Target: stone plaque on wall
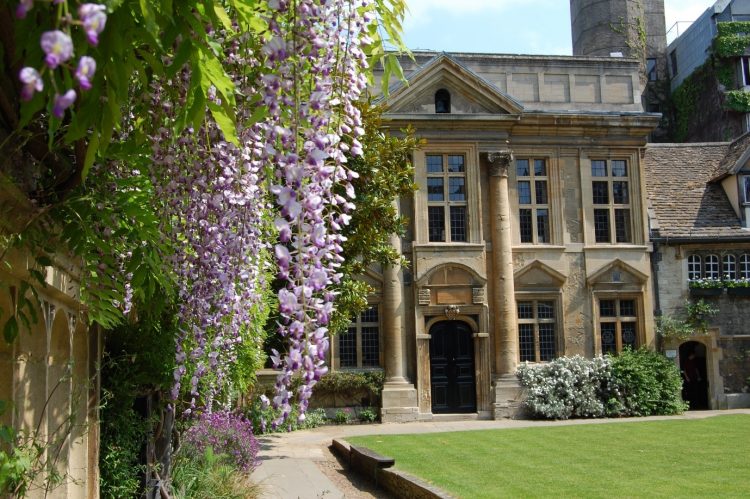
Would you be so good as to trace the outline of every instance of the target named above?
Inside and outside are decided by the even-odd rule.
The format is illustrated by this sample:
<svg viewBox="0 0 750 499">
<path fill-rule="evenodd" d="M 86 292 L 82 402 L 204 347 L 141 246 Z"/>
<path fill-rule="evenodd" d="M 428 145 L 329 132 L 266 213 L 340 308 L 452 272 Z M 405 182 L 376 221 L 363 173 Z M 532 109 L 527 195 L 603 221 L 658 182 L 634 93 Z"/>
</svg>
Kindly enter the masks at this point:
<svg viewBox="0 0 750 499">
<path fill-rule="evenodd" d="M 471 303 L 471 291 L 467 288 L 465 289 L 445 289 L 437 290 L 437 304 L 466 304 Z"/>
<path fill-rule="evenodd" d="M 419 305 L 430 305 L 431 299 L 431 292 L 429 288 L 420 288 L 418 292 L 418 301 Z"/>
<path fill-rule="evenodd" d="M 473 288 L 472 291 L 473 296 L 472 297 L 472 303 L 477 304 L 484 304 L 485 302 L 485 291 L 484 287 L 479 287 L 481 288 Z"/>
</svg>

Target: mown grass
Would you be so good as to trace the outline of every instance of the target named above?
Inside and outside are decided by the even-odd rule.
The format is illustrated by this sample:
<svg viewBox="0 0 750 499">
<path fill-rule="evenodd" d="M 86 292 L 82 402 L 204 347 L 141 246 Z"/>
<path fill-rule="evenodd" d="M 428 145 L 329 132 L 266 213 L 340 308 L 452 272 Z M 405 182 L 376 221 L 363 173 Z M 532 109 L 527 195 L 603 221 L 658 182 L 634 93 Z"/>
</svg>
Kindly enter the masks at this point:
<svg viewBox="0 0 750 499">
<path fill-rule="evenodd" d="M 395 458 L 396 468 L 412 473 L 462 498 L 503 497 L 714 497 L 750 497 L 750 415 L 728 415 L 699 420 L 674 420 L 424 434 L 353 437 L 348 439 L 352 444 L 368 447 L 383 455 Z"/>
</svg>

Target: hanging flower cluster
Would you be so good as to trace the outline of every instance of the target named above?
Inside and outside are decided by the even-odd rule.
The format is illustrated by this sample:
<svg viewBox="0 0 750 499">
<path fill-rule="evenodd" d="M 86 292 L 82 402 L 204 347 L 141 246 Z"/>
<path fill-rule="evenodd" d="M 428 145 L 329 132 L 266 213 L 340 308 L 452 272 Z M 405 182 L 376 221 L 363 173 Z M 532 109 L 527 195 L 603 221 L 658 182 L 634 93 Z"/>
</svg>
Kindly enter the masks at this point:
<svg viewBox="0 0 750 499">
<path fill-rule="evenodd" d="M 346 153 L 361 154 L 361 146 L 357 138 L 364 133 L 359 112 L 354 105 L 367 85 L 362 70 L 368 67 L 360 44 L 368 42 L 366 31 L 372 19 L 362 15 L 371 1 L 271 0 L 268 4 L 272 13 L 268 20 L 269 32 L 262 49 L 266 59 L 267 72 L 263 76 L 263 102 L 269 110 L 269 117 L 263 125 L 264 143 L 263 158 L 275 171 L 270 190 L 274 195 L 279 215 L 275 221 L 280 241 L 274 248 L 280 278 L 287 282 L 278 294 L 280 316 L 279 332 L 286 340 L 288 351 L 284 354 L 274 351 L 273 362 L 281 371 L 277 379 L 274 406 L 281 409 L 281 416 L 274 424 L 282 423 L 290 413 L 294 394 L 290 390 L 292 377 L 299 372 L 303 381 L 296 394 L 302 419 L 314 385 L 327 370 L 324 362 L 329 345 L 326 328 L 333 309 L 334 295 L 327 288 L 340 280 L 342 227 L 348 224 L 354 191 L 351 181 L 356 174 L 345 168 Z M 341 185 L 345 187 L 346 197 L 338 195 L 333 188 Z"/>
<path fill-rule="evenodd" d="M 351 182 L 355 175 L 345 167 L 347 153 L 360 154 L 361 119 L 355 104 L 367 84 L 363 71 L 367 66 L 360 44 L 368 42 L 365 32 L 372 19 L 363 16 L 369 1 L 324 0 L 268 1 L 268 34 L 259 41 L 259 52 L 252 52 L 238 40 L 225 44 L 225 62 L 235 69 L 237 94 L 239 147 L 227 142 L 212 119 L 207 118 L 202 129 L 188 129 L 178 138 L 171 137 L 171 126 L 161 127 L 153 137 L 154 180 L 170 227 L 164 229 L 180 246 L 173 261 L 180 290 L 182 334 L 178 340 L 173 398 L 177 398 L 186 379 L 192 405 L 203 404 L 209 411 L 235 353 L 243 324 L 252 320 L 252 309 L 266 283 L 262 281 L 263 252 L 267 249 L 279 268 L 278 279 L 284 284 L 278 293 L 280 321 L 278 328 L 287 343 L 286 353 L 273 352 L 274 365 L 281 369 L 273 403 L 282 410 L 278 425 L 291 414 L 291 403 L 296 397 L 303 415 L 313 386 L 327 370 L 324 362 L 329 345 L 327 325 L 333 310 L 334 295 L 328 288 L 340 278 L 342 227 L 348 224 L 354 191 Z M 170 100 L 164 88 L 187 88 L 191 76 L 183 72 L 181 80 L 153 89 L 154 121 L 165 115 L 175 119 L 175 110 L 184 107 L 186 96 Z M 260 105 L 266 110 L 262 121 L 244 126 Z M 303 381 L 296 395 L 290 388 L 296 372 Z M 210 102 L 220 105 L 214 91 L 209 93 Z"/>
<path fill-rule="evenodd" d="M 44 32 L 40 39 L 40 45 L 45 55 L 43 66 L 39 70 L 29 66 L 22 68 L 19 73 L 19 79 L 22 84 L 20 93 L 21 99 L 27 101 L 33 98 L 34 94 L 44 90 L 45 74 L 54 89 L 53 115 L 59 118 L 63 118 L 65 112 L 76 100 L 77 94 L 74 89 L 61 90 L 52 74 L 57 70 L 72 72 L 80 88 L 85 91 L 92 88 L 92 81 L 96 68 L 96 62 L 94 58 L 85 55 L 79 58 L 75 68 L 68 62 L 74 57 L 74 45 L 71 36 L 72 26 L 79 26 L 83 29 L 88 43 L 92 46 L 98 46 L 98 37 L 105 27 L 107 18 L 105 5 L 90 3 L 79 4 L 77 12 L 79 18 L 75 19 L 70 13 L 68 0 L 37 0 L 37 3 L 47 4 L 51 3 L 57 6 L 56 27 L 62 28 Z M 16 10 L 16 17 L 25 18 L 27 14 L 34 6 L 35 0 L 20 0 Z"/>
</svg>

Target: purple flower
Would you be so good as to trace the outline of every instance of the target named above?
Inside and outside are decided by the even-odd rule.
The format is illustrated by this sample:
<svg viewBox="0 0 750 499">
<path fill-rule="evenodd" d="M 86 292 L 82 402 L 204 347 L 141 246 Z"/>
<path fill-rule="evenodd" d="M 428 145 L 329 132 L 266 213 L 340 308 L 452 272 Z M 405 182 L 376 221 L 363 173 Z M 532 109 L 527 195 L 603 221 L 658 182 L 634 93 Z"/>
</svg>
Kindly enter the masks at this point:
<svg viewBox="0 0 750 499">
<path fill-rule="evenodd" d="M 58 118 L 62 118 L 66 109 L 74 103 L 76 99 L 76 92 L 72 89 L 70 89 L 62 95 L 56 94 L 54 101 L 53 114 Z"/>
<path fill-rule="evenodd" d="M 92 87 L 91 80 L 96 70 L 96 60 L 88 56 L 83 56 L 80 60 L 75 73 L 75 78 L 78 80 L 80 85 L 83 90 L 88 90 Z"/>
<path fill-rule="evenodd" d="M 32 9 L 34 4 L 34 0 L 21 0 L 18 5 L 16 11 L 16 18 L 22 19 L 26 17 L 28 11 Z"/>
<path fill-rule="evenodd" d="M 89 43 L 95 47 L 98 43 L 98 36 L 103 30 L 105 26 L 107 18 L 105 12 L 106 6 L 97 4 L 87 3 L 79 6 L 78 13 Z"/>
<path fill-rule="evenodd" d="M 19 79 L 23 84 L 21 91 L 21 99 L 28 102 L 33 96 L 34 92 L 39 92 L 43 90 L 44 85 L 40 74 L 36 69 L 29 67 L 24 67 L 19 74 Z"/>
<path fill-rule="evenodd" d="M 59 65 L 69 59 L 73 53 L 73 46 L 71 38 L 65 33 L 59 30 L 43 32 L 40 42 L 41 47 L 46 54 L 45 62 L 51 69 L 55 69 Z"/>
</svg>

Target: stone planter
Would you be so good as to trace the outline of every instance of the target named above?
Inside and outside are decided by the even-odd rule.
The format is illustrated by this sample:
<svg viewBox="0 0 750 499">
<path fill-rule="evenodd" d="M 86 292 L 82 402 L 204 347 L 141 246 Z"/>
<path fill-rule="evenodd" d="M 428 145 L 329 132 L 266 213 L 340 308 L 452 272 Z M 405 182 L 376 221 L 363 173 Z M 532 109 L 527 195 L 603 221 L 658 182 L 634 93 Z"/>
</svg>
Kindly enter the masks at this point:
<svg viewBox="0 0 750 499">
<path fill-rule="evenodd" d="M 737 287 L 733 288 L 727 288 L 727 294 L 731 296 L 733 296 L 750 297 L 750 287 Z"/>
<path fill-rule="evenodd" d="M 724 290 L 723 288 L 690 288 L 690 292 L 691 296 L 696 297 L 714 297 L 722 295 Z"/>
</svg>

